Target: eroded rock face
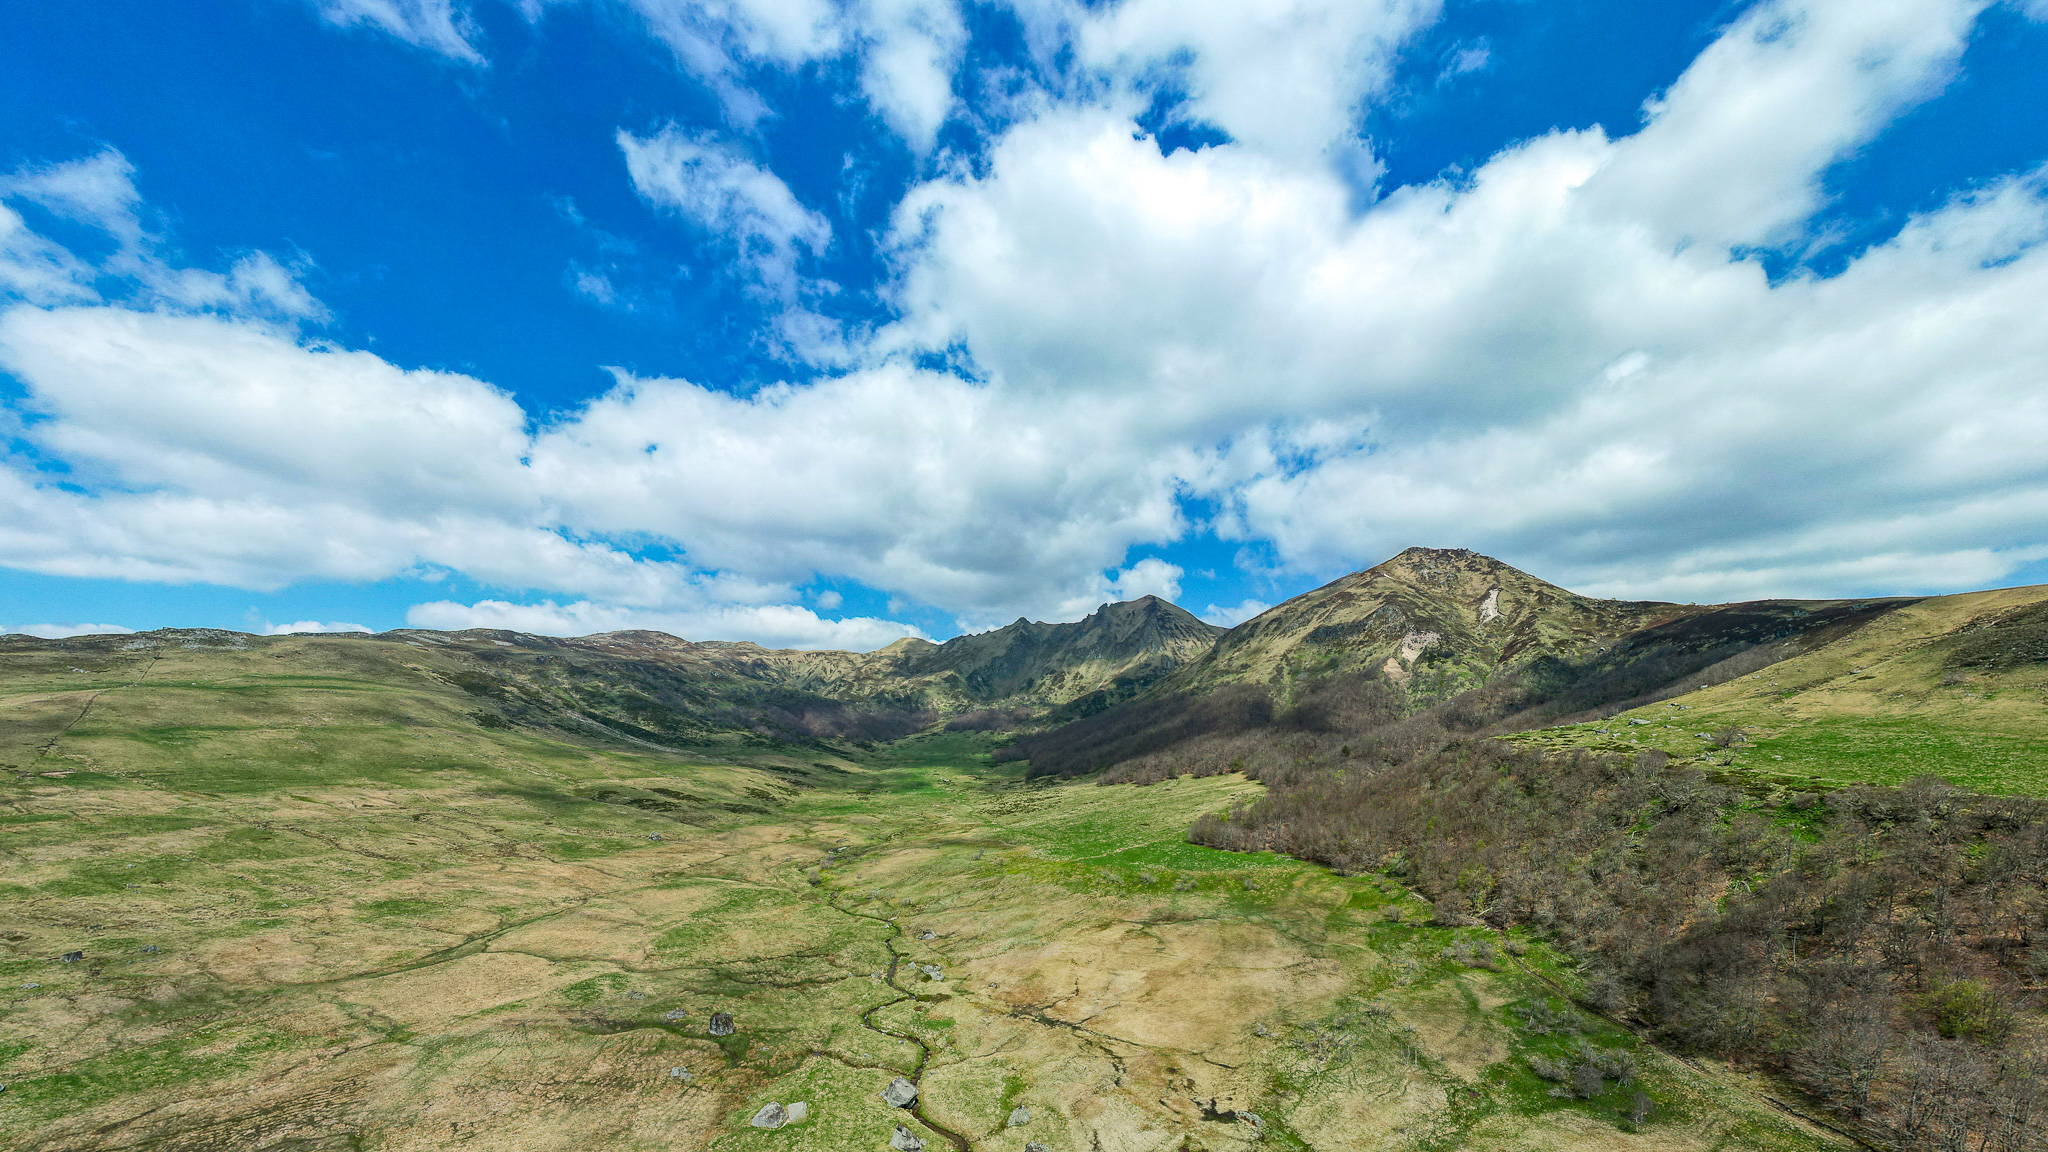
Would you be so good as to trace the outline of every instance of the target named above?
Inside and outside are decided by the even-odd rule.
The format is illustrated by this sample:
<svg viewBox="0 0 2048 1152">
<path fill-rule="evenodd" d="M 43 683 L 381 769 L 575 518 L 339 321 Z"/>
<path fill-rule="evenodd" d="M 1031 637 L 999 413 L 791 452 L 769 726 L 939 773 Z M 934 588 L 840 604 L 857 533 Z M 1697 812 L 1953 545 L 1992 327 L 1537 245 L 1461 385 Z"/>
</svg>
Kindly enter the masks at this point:
<svg viewBox="0 0 2048 1152">
<path fill-rule="evenodd" d="M 709 1018 L 708 1031 L 711 1036 L 728 1036 L 734 1034 L 735 1030 L 733 1017 L 729 1013 L 721 1012 L 716 1012 Z"/>
<path fill-rule="evenodd" d="M 788 1122 L 790 1118 L 786 1110 L 778 1103 L 771 1102 L 763 1106 L 750 1121 L 752 1127 L 768 1129 L 778 1129 Z"/>
<path fill-rule="evenodd" d="M 899 1124 L 895 1129 L 890 1141 L 890 1147 L 898 1152 L 923 1152 L 926 1144 L 907 1127 Z"/>
<path fill-rule="evenodd" d="M 907 1108 L 914 1104 L 918 1096 L 918 1088 L 907 1079 L 899 1076 L 893 1080 L 880 1093 L 882 1099 L 892 1107 Z"/>
</svg>

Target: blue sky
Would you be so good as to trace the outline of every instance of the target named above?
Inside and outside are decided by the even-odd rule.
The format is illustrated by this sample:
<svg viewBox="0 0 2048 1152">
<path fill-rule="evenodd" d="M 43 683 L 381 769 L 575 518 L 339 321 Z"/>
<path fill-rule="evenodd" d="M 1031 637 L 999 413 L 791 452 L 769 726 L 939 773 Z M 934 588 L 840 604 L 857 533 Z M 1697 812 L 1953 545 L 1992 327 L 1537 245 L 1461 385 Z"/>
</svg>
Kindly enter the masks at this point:
<svg viewBox="0 0 2048 1152">
<path fill-rule="evenodd" d="M 1031 618 L 1072 620 L 1105 600 L 1156 592 L 1224 624 L 1412 544 L 1475 547 L 1582 592 L 1689 600 L 1939 591 L 2048 579 L 2048 185 L 2048 5 L 1974 0 L 1812 0 L 1757 3 L 930 0 L 226 0 L 214 5 L 8 3 L 0 71 L 0 629 L 489 625 L 568 634 L 651 626 L 694 638 L 859 648 Z"/>
</svg>

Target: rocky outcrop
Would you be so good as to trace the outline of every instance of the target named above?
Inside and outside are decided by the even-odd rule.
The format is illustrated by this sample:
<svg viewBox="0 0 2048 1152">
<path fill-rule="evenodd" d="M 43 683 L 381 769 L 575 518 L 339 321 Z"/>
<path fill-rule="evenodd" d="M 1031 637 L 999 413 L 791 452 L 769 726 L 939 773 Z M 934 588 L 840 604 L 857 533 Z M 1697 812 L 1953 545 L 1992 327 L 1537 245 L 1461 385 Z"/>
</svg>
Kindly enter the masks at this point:
<svg viewBox="0 0 2048 1152">
<path fill-rule="evenodd" d="M 899 1076 L 894 1079 L 881 1091 L 880 1096 L 886 1104 L 898 1108 L 910 1108 L 918 1098 L 918 1087 L 906 1078 Z"/>
</svg>

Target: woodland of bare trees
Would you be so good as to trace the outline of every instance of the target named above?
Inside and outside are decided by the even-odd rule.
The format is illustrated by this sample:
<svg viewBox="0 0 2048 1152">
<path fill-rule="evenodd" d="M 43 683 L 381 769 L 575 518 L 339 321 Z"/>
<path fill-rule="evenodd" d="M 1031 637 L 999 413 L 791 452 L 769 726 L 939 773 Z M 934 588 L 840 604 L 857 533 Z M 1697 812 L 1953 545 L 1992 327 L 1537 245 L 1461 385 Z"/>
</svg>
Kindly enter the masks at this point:
<svg viewBox="0 0 2048 1152">
<path fill-rule="evenodd" d="M 1514 685 L 1477 692 L 1416 716 L 1384 681 L 1347 679 L 1301 691 L 1285 709 L 1240 693 L 1204 708 L 1100 717 L 1092 730 L 1075 725 L 1030 748 L 1034 770 L 1111 762 L 1102 784 L 1145 784 L 1185 774 L 1247 773 L 1270 786 L 1260 801 L 1198 822 L 1189 839 L 1223 849 L 1279 851 L 1348 872 L 1387 872 L 1437 901 L 1440 916 L 1535 928 L 1584 965 L 1587 1005 L 1631 1022 L 1668 1045 L 1767 1068 L 1796 1082 L 1877 1145 L 1977 1152 L 2048 1148 L 2043 1035 L 2033 1010 L 2048 967 L 2048 802 L 1970 794 L 1928 778 L 1897 788 L 1853 787 L 1829 793 L 1768 793 L 1725 785 L 1652 751 L 1634 755 L 1544 754 L 1483 735 L 1529 701 Z"/>
</svg>

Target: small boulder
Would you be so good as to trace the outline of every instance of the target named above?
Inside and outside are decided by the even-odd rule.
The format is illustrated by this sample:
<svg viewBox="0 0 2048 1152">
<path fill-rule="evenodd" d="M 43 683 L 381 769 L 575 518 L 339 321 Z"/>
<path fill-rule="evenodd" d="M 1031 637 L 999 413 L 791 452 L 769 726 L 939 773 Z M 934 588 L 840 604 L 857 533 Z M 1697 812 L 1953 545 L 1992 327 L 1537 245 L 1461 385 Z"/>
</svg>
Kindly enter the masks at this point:
<svg viewBox="0 0 2048 1152">
<path fill-rule="evenodd" d="M 1023 1152 L 1049 1152 L 1046 1146 L 1041 1143 L 1035 1142 L 1029 1142 L 1024 1147 Z"/>
<path fill-rule="evenodd" d="M 923 929 L 918 934 L 917 939 L 921 941 L 926 941 L 936 939 L 936 933 L 930 929 Z"/>
<path fill-rule="evenodd" d="M 920 964 L 916 966 L 928 979 L 937 980 L 942 977 L 942 970 L 939 965 Z"/>
<path fill-rule="evenodd" d="M 924 1142 L 905 1126 L 900 1124 L 895 1127 L 895 1131 L 890 1140 L 890 1147 L 898 1152 L 923 1152 L 925 1146 Z"/>
<path fill-rule="evenodd" d="M 892 1080 L 880 1093 L 881 1098 L 892 1107 L 907 1108 L 914 1104 L 918 1096 L 918 1087 L 905 1078 L 900 1076 Z"/>
<path fill-rule="evenodd" d="M 710 1018 L 708 1026 L 708 1033 L 712 1036 L 728 1036 L 734 1034 L 735 1030 L 733 1017 L 729 1013 L 721 1012 L 716 1012 Z"/>
<path fill-rule="evenodd" d="M 60 961 L 67 964 L 79 962 L 84 959 L 84 955 L 82 951 L 73 951 L 62 954 Z"/>
<path fill-rule="evenodd" d="M 665 1013 L 663 1018 L 668 1021 L 677 1021 L 688 1017 L 689 1013 L 687 1009 L 683 1008 L 676 1008 Z"/>
<path fill-rule="evenodd" d="M 788 1105 L 785 1110 L 787 1123 L 792 1124 L 800 1123 L 808 1118 L 808 1107 L 806 1102 L 795 1102 Z"/>
<path fill-rule="evenodd" d="M 767 1129 L 778 1129 L 788 1122 L 788 1114 L 781 1104 L 772 1102 L 763 1106 L 750 1121 L 752 1127 Z"/>
<path fill-rule="evenodd" d="M 1013 1110 L 1008 1119 L 1008 1125 L 1013 1127 L 1027 1125 L 1031 1119 L 1031 1111 L 1028 1105 L 1020 1105 Z"/>
</svg>

